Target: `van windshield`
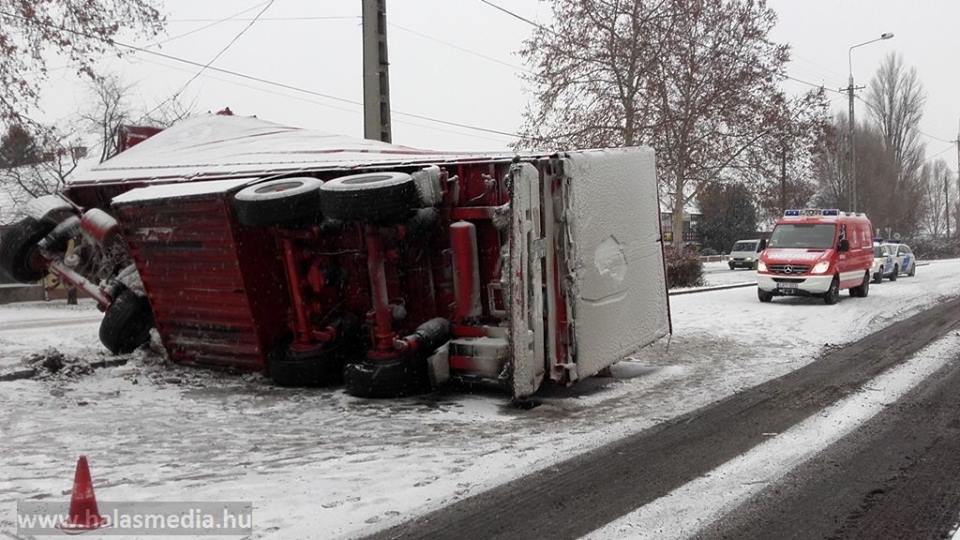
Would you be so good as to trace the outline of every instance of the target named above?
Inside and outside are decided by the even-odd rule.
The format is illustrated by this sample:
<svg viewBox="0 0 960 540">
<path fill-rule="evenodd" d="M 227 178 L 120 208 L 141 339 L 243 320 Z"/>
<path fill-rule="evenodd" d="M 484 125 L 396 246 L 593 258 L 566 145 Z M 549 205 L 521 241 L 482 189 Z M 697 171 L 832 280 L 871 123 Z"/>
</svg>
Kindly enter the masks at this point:
<svg viewBox="0 0 960 540">
<path fill-rule="evenodd" d="M 833 247 L 835 224 L 781 224 L 776 226 L 770 238 L 769 247 L 776 248 L 795 248 L 828 249 Z"/>
<path fill-rule="evenodd" d="M 738 242 L 734 244 L 731 252 L 756 252 L 756 242 Z"/>
</svg>

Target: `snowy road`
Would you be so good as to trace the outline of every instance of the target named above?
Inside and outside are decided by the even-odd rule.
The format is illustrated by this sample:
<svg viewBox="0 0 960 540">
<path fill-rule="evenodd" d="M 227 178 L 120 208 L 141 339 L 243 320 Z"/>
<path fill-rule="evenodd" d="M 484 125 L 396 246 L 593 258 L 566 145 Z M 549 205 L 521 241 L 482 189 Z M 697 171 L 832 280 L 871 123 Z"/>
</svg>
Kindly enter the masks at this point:
<svg viewBox="0 0 960 540">
<path fill-rule="evenodd" d="M 912 278 L 871 287 L 869 299 L 845 298 L 834 307 L 812 299 L 788 298 L 761 305 L 750 287 L 672 298 L 675 335 L 614 366 L 614 378 L 596 378 L 570 390 L 556 390 L 543 396 L 543 405 L 529 411 L 512 410 L 500 394 L 467 394 L 455 389 L 435 395 L 388 402 L 373 402 L 351 398 L 338 389 L 294 390 L 275 388 L 258 376 L 237 376 L 168 366 L 151 354 L 136 355 L 128 365 L 78 377 L 0 382 L 0 531 L 12 531 L 16 499 L 65 499 L 77 454 L 89 455 L 99 497 L 111 500 L 250 500 L 255 504 L 256 538 L 294 538 L 356 536 L 391 526 L 653 426 L 801 368 L 837 345 L 850 343 L 960 293 L 960 261 L 935 262 Z M 95 322 L 48 329 L 0 329 L 3 362 L 11 364 L 28 354 L 53 346 L 67 354 L 87 358 L 99 355 Z M 50 318 L 49 310 L 0 307 L 0 324 Z M 77 313 L 65 312 L 63 319 L 77 319 Z"/>
</svg>

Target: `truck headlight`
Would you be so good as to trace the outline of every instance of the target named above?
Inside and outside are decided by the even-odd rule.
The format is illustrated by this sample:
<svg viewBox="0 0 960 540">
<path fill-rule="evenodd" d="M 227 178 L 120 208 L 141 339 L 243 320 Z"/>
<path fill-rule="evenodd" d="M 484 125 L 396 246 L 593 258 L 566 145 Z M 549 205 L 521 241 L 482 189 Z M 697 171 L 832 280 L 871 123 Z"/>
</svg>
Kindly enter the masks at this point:
<svg viewBox="0 0 960 540">
<path fill-rule="evenodd" d="M 757 266 L 757 271 L 760 272 L 767 272 L 767 265 L 762 261 L 758 261 Z"/>
<path fill-rule="evenodd" d="M 823 274 L 828 270 L 829 266 L 829 261 L 820 261 L 812 268 L 811 273 L 816 274 Z"/>
</svg>

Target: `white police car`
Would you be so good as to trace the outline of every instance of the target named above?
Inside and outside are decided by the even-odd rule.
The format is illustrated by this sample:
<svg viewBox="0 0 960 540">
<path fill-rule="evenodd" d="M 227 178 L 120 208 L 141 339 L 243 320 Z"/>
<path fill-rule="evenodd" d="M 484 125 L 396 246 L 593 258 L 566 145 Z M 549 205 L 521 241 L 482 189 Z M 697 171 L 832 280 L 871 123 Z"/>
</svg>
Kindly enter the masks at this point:
<svg viewBox="0 0 960 540">
<path fill-rule="evenodd" d="M 915 276 L 916 270 L 916 258 L 909 246 L 901 243 L 892 243 L 888 245 L 894 258 L 895 270 L 898 274 L 905 274 L 909 276 Z"/>
<path fill-rule="evenodd" d="M 887 277 L 892 281 L 896 280 L 897 275 L 895 271 L 896 265 L 894 254 L 890 244 L 875 243 L 873 247 L 874 251 L 874 259 L 871 271 L 871 275 L 875 283 L 881 283 L 883 278 Z"/>
</svg>

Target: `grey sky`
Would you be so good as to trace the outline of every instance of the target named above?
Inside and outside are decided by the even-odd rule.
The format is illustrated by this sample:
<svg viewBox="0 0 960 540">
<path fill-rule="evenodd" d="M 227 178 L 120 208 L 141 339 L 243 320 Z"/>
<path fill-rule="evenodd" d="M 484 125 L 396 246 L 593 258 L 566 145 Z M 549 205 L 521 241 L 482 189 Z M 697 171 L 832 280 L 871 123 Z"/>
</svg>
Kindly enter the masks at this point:
<svg viewBox="0 0 960 540">
<path fill-rule="evenodd" d="M 476 0 L 387 0 L 395 143 L 438 149 L 498 149 L 509 143 L 509 137 L 438 125 L 398 114 L 408 112 L 505 132 L 516 132 L 529 97 L 519 76 L 522 63 L 516 52 L 532 28 Z M 960 35 L 954 27 L 960 19 L 960 3 L 946 0 L 915 2 L 892 1 L 773 0 L 780 19 L 774 38 L 792 44 L 794 59 L 789 68 L 790 75 L 835 89 L 847 84 L 847 47 L 890 31 L 897 37 L 855 50 L 852 68 L 858 84 L 866 83 L 887 51 L 901 51 L 907 64 L 917 68 L 928 96 L 922 130 L 935 137 L 953 140 L 957 136 L 960 105 L 954 98 L 960 78 L 955 58 L 960 49 Z M 267 13 L 214 65 L 351 100 L 361 101 L 359 0 L 277 0 Z M 254 115 L 277 122 L 358 136 L 362 133 L 360 107 L 209 72 L 189 86 L 184 95 L 195 99 L 198 110 L 214 110 L 229 105 L 237 114 Z M 198 69 L 138 53 L 123 60 L 104 59 L 102 68 L 117 71 L 125 80 L 136 83 L 136 101 L 149 106 L 165 98 L 182 86 Z M 218 19 L 261 4 L 256 0 L 166 0 L 170 37 L 211 23 L 185 19 Z M 247 23 L 231 21 L 163 45 L 161 52 L 206 63 Z M 66 118 L 86 101 L 69 69 L 53 72 L 43 104 L 46 119 Z M 503 5 L 534 20 L 545 21 L 551 16 L 548 4 L 536 0 L 498 0 Z M 275 17 L 342 16 L 346 19 L 287 21 L 268 20 Z M 928 156 L 947 149 L 949 144 L 927 138 Z M 846 108 L 845 96 L 829 92 L 834 110 Z M 497 60 L 490 60 L 422 36 L 426 35 Z M 956 168 L 956 152 L 948 150 L 939 155 Z M 804 86 L 789 82 L 784 86 L 793 93 Z M 866 115 L 865 107 L 858 101 L 857 115 Z M 52 66 L 64 65 L 54 58 Z"/>
</svg>

